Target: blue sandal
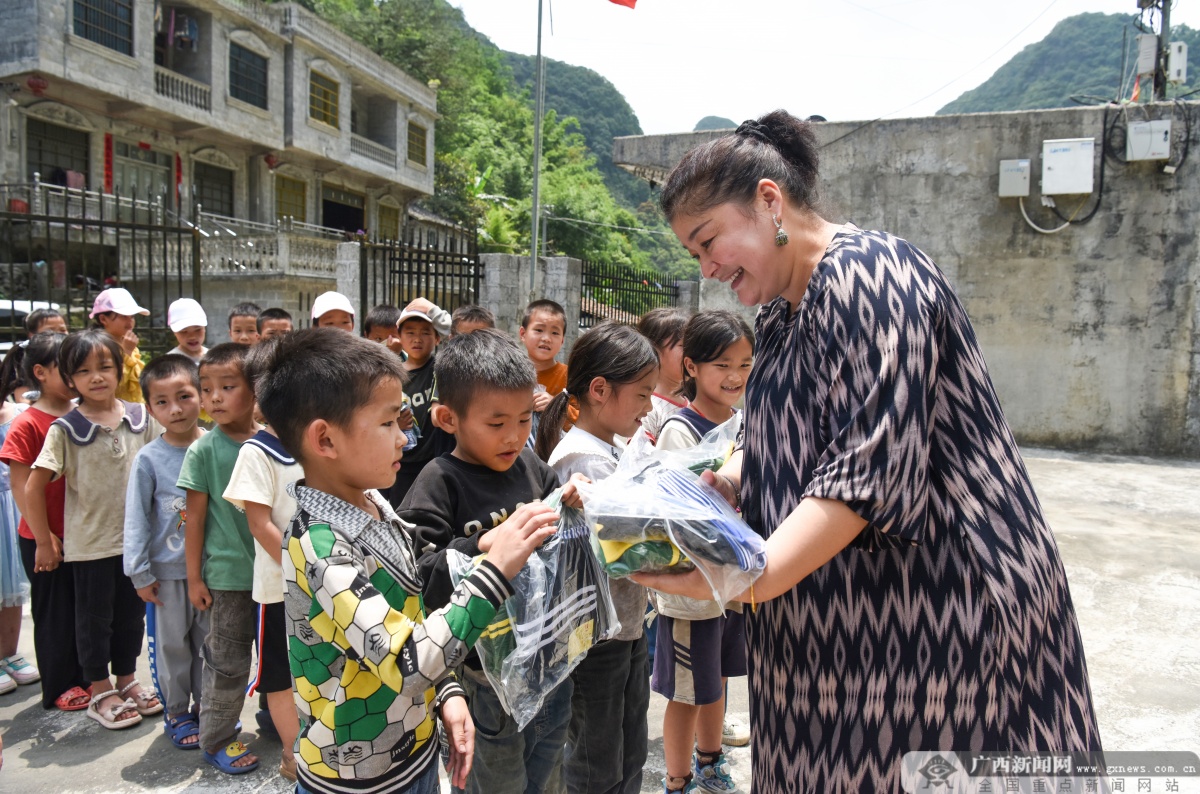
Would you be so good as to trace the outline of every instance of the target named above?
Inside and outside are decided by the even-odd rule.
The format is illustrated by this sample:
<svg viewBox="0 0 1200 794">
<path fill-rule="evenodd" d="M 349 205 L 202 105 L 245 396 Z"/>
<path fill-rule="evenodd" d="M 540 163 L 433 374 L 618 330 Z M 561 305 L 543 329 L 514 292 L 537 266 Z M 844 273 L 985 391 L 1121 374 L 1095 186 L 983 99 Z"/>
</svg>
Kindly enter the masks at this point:
<svg viewBox="0 0 1200 794">
<path fill-rule="evenodd" d="M 185 744 L 184 740 L 191 737 L 199 737 L 199 726 L 196 717 L 188 711 L 173 717 L 164 717 L 164 724 L 163 729 L 175 747 L 184 750 L 190 750 L 199 749 L 199 740 Z"/>
<path fill-rule="evenodd" d="M 235 762 L 251 753 L 250 749 L 236 739 L 214 753 L 204 752 L 204 758 L 210 764 L 226 774 L 235 775 L 248 773 L 257 769 L 259 765 L 259 760 L 244 766 L 234 766 Z"/>
</svg>

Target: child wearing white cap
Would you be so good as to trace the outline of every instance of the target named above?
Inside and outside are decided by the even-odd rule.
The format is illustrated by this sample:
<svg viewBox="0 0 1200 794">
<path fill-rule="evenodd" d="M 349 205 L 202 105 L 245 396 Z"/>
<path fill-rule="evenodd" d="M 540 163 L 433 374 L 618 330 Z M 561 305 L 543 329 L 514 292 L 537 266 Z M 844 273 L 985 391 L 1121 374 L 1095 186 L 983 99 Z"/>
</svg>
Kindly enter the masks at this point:
<svg viewBox="0 0 1200 794">
<path fill-rule="evenodd" d="M 139 403 L 144 401 L 139 379 L 144 366 L 138 347 L 139 338 L 134 332 L 136 315 L 150 315 L 149 311 L 138 304 L 129 291 L 123 288 L 115 287 L 104 290 L 97 295 L 90 316 L 100 328 L 116 339 L 125 357 L 123 377 L 119 384 L 115 395 L 117 399 Z"/>
<path fill-rule="evenodd" d="M 313 327 L 334 327 L 354 333 L 355 329 L 355 311 L 353 305 L 346 296 L 334 291 L 327 291 L 316 298 L 312 304 L 311 315 Z"/>
<path fill-rule="evenodd" d="M 179 344 L 168 353 L 184 355 L 194 361 L 198 366 L 207 349 L 204 345 L 208 321 L 205 311 L 196 300 L 189 298 L 182 298 L 175 301 L 169 306 L 167 319 L 168 325 Z"/>
</svg>

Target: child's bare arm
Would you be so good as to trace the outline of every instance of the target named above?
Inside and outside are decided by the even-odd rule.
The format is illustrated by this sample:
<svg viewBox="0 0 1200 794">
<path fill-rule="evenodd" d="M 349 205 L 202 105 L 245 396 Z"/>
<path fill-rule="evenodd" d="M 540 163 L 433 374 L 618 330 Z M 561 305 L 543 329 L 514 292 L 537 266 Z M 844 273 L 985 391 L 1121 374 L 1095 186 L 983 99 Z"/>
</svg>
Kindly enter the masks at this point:
<svg viewBox="0 0 1200 794">
<path fill-rule="evenodd" d="M 24 498 L 27 510 L 25 517 L 37 544 L 34 568 L 35 572 L 54 571 L 63 560 L 62 543 L 50 530 L 45 494 L 45 488 L 51 482 L 54 473 L 50 469 L 42 468 L 33 468 L 26 481 Z"/>
<path fill-rule="evenodd" d="M 254 538 L 270 555 L 277 564 L 282 564 L 282 554 L 283 534 L 281 530 L 272 520 L 272 510 L 271 506 L 245 500 L 243 504 L 251 534 Z"/>
<path fill-rule="evenodd" d="M 187 571 L 189 599 L 197 609 L 206 610 L 211 606 L 212 598 L 203 580 L 203 554 L 205 535 L 205 526 L 208 503 L 208 494 L 201 491 L 186 489 L 185 554 Z"/>
<path fill-rule="evenodd" d="M 25 516 L 28 511 L 25 502 L 25 487 L 32 468 L 27 464 L 14 461 L 9 464 L 11 491 L 18 510 L 21 516 Z"/>
</svg>

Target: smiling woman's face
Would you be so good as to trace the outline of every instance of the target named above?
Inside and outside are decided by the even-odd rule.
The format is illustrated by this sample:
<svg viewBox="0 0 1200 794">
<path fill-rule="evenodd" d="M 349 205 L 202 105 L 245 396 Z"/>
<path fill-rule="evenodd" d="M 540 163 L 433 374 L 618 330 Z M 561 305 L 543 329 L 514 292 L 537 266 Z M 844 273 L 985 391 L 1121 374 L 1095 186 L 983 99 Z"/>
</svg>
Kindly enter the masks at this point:
<svg viewBox="0 0 1200 794">
<path fill-rule="evenodd" d="M 692 214 L 680 212 L 671 221 L 672 229 L 688 251 L 699 263 L 702 275 L 728 284 L 742 304 L 748 306 L 768 302 L 781 294 L 787 281 L 778 247 L 774 243 L 775 229 L 757 201 L 749 213 L 735 204 L 727 203 Z"/>
</svg>

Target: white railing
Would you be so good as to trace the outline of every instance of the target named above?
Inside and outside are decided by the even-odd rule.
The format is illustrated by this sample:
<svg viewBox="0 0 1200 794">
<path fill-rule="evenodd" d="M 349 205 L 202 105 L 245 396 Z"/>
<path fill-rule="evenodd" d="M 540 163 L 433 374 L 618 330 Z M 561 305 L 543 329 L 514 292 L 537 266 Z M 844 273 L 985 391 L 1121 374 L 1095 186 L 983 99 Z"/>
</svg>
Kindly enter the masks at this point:
<svg viewBox="0 0 1200 794">
<path fill-rule="evenodd" d="M 38 216 L 64 217 L 91 220 L 117 220 L 157 224 L 162 222 L 163 215 L 161 199 L 148 200 L 110 194 L 97 191 L 72 188 L 36 181 L 31 184 L 17 184 L 0 186 L 0 198 L 4 210 Z"/>
<path fill-rule="evenodd" d="M 228 235 L 233 237 L 249 235 L 274 234 L 278 229 L 278 225 L 251 221 L 239 218 L 201 211 L 199 215 L 199 222 L 198 227 L 201 231 L 215 236 Z"/>
<path fill-rule="evenodd" d="M 337 242 L 282 231 L 276 234 L 239 237 L 212 237 L 201 240 L 201 272 L 206 275 L 279 274 L 336 279 Z"/>
<path fill-rule="evenodd" d="M 392 169 L 396 168 L 397 159 L 395 150 L 353 133 L 351 139 L 351 152 L 357 154 L 387 166 Z"/>
<path fill-rule="evenodd" d="M 211 111 L 211 89 L 208 85 L 155 65 L 155 89 L 157 94 L 205 111 Z"/>
<path fill-rule="evenodd" d="M 347 239 L 346 234 L 343 230 L 294 220 L 290 215 L 280 221 L 280 230 L 293 231 L 301 234 L 344 243 Z"/>
</svg>

